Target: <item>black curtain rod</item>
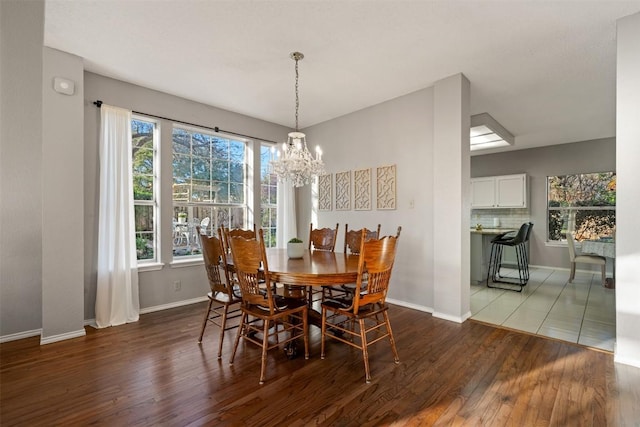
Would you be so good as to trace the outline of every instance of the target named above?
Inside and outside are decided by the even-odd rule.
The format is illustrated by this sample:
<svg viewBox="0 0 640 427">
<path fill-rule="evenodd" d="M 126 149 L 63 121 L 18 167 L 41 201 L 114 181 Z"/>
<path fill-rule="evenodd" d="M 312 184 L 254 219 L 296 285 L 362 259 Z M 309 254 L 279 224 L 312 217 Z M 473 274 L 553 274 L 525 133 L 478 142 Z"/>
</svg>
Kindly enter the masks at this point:
<svg viewBox="0 0 640 427">
<path fill-rule="evenodd" d="M 210 127 L 169 118 L 146 113 L 137 111 L 131 111 L 134 113 L 143 115 L 163 120 L 166 120 L 174 122 L 191 126 L 203 128 L 215 131 L 217 133 L 221 133 L 233 135 L 260 141 L 269 142 L 276 144 L 280 143 L 270 140 L 266 139 L 243 134 L 225 130 L 221 129 L 218 127 Z M 93 104 L 100 108 L 103 103 L 101 100 L 96 100 Z"/>
</svg>

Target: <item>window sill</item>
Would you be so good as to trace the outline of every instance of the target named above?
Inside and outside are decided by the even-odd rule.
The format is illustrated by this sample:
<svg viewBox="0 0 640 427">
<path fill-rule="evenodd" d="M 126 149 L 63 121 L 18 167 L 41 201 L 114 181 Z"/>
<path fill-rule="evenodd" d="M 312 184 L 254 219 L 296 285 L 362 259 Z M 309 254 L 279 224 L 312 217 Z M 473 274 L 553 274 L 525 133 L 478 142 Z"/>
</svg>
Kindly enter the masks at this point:
<svg viewBox="0 0 640 427">
<path fill-rule="evenodd" d="M 198 257 L 196 258 L 190 258 L 182 260 L 174 260 L 170 263 L 171 268 L 178 268 L 195 266 L 204 264 L 204 261 L 202 257 Z"/>
<path fill-rule="evenodd" d="M 567 243 L 566 242 L 554 241 L 549 241 L 545 242 L 545 244 L 546 247 L 561 247 L 565 248 L 567 247 Z"/>
<path fill-rule="evenodd" d="M 554 247 L 567 248 L 567 243 L 566 241 L 560 242 L 556 241 L 550 242 L 548 241 L 544 243 L 546 247 Z M 582 248 L 581 247 L 581 242 L 575 242 L 575 247 L 578 249 Z"/>
<path fill-rule="evenodd" d="M 163 268 L 165 264 L 159 262 L 155 262 L 153 263 L 138 264 L 137 268 L 138 272 L 157 271 L 162 269 Z"/>
</svg>

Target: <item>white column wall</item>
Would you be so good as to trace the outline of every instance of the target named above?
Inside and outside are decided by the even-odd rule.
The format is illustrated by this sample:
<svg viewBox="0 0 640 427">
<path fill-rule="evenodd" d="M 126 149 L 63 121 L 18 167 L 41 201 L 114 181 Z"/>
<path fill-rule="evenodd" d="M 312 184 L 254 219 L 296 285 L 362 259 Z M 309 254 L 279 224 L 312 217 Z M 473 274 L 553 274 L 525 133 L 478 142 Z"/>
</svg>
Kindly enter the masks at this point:
<svg viewBox="0 0 640 427">
<path fill-rule="evenodd" d="M 638 223 L 640 208 L 640 170 L 638 166 L 640 161 L 640 13 L 619 20 L 617 38 L 617 108 L 616 131 L 617 136 L 616 157 L 617 182 L 616 281 L 616 340 L 615 361 L 640 367 L 640 230 Z"/>
<path fill-rule="evenodd" d="M 0 130 L 0 336 L 4 340 L 39 335 L 42 327 L 42 185 L 42 50 L 44 19 L 44 1 L 0 0 L 0 47 L 1 63 Z"/>
<path fill-rule="evenodd" d="M 64 52 L 44 47 L 43 55 L 42 87 L 43 91 L 42 182 L 42 329 L 41 343 L 47 343 L 84 335 L 84 149 L 83 65 L 82 58 Z M 75 82 L 75 94 L 67 95 L 56 92 L 53 87 L 54 76 L 64 78 Z"/>
<path fill-rule="evenodd" d="M 469 130 L 470 123 L 469 106 L 470 84 L 464 75 L 458 74 L 437 82 L 434 86 L 434 124 L 433 128 L 434 182 L 433 198 L 434 220 L 433 249 L 434 316 L 458 322 L 462 322 L 470 317 L 470 240 L 469 225 L 470 217 L 469 189 L 470 175 Z"/>
</svg>

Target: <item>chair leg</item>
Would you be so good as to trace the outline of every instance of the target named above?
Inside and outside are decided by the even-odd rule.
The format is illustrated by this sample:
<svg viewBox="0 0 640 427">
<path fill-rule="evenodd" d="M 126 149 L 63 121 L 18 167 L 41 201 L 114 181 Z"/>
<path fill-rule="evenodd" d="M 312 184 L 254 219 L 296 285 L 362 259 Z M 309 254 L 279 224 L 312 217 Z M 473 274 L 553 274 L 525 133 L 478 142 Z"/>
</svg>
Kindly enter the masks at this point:
<svg viewBox="0 0 640 427">
<path fill-rule="evenodd" d="M 389 318 L 387 311 L 384 311 L 383 314 L 386 325 L 387 330 L 389 335 L 389 339 L 393 353 L 394 357 L 394 363 L 397 364 L 400 362 L 396 347 L 394 338 L 390 323 Z"/>
<path fill-rule="evenodd" d="M 366 383 L 370 383 L 371 379 L 369 367 L 368 354 L 368 346 L 366 334 L 366 327 L 363 317 L 359 321 L 361 344 L 363 354 L 363 358 L 365 367 L 365 379 Z"/>
<path fill-rule="evenodd" d="M 244 312 L 241 317 L 241 320 L 236 337 L 232 354 L 230 361 L 230 365 L 233 365 L 234 360 L 237 349 L 239 343 L 240 337 L 248 321 L 248 315 Z"/>
<path fill-rule="evenodd" d="M 571 262 L 571 267 L 570 274 L 569 283 L 573 282 L 573 281 L 575 278 L 576 263 L 575 262 Z"/>
<path fill-rule="evenodd" d="M 324 359 L 325 355 L 325 347 L 326 329 L 327 309 L 324 307 L 322 307 L 322 311 L 321 330 L 321 359 Z"/>
<path fill-rule="evenodd" d="M 309 349 L 308 328 L 308 310 L 304 310 L 303 313 L 303 330 L 304 336 L 303 334 L 305 349 L 305 359 L 309 359 Z"/>
<path fill-rule="evenodd" d="M 267 355 L 268 342 L 269 332 L 269 322 L 264 321 L 263 341 L 262 346 L 261 369 L 260 379 L 259 384 L 264 384 Z"/>
<path fill-rule="evenodd" d="M 491 247 L 490 255 L 488 264 L 487 273 L 487 286 L 489 286 L 489 280 L 490 276 L 493 280 L 493 278 L 491 274 L 492 269 L 494 260 L 494 256 L 496 249 L 496 245 L 492 244 Z"/>
<path fill-rule="evenodd" d="M 606 263 L 601 266 L 602 274 L 602 285 L 605 286 L 606 284 Z"/>
<path fill-rule="evenodd" d="M 230 304 L 224 304 L 223 312 L 221 322 L 221 327 L 219 343 L 219 349 L 217 359 L 221 359 L 222 350 L 223 346 L 224 336 L 226 328 L 226 324 L 228 311 L 229 307 Z"/>
<path fill-rule="evenodd" d="M 201 343 L 203 338 L 204 332 L 207 325 L 208 319 L 209 321 L 209 316 L 213 302 L 213 299 L 210 298 L 207 310 L 205 313 L 204 319 L 202 325 L 200 335 L 197 343 Z"/>
</svg>

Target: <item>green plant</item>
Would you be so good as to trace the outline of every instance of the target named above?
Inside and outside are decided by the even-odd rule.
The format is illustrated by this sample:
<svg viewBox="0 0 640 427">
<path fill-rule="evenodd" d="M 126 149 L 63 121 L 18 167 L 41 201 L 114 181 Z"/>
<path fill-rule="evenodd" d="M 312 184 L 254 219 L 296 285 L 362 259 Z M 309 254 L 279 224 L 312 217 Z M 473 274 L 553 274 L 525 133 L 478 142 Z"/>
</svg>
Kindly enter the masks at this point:
<svg viewBox="0 0 640 427">
<path fill-rule="evenodd" d="M 303 241 L 302 240 L 297 238 L 298 237 L 293 237 L 295 238 L 290 239 L 288 243 L 303 243 Z"/>
</svg>

